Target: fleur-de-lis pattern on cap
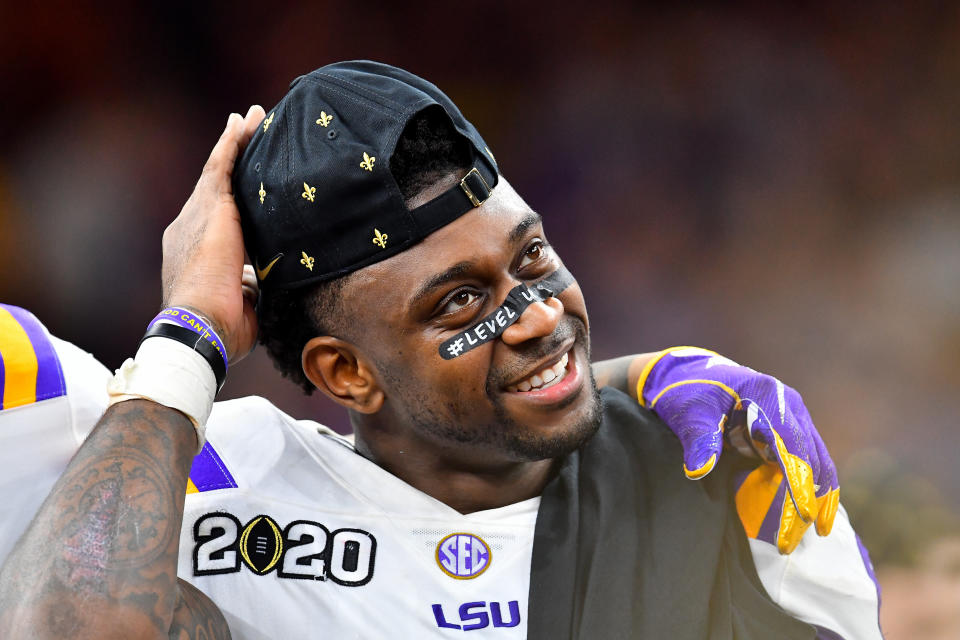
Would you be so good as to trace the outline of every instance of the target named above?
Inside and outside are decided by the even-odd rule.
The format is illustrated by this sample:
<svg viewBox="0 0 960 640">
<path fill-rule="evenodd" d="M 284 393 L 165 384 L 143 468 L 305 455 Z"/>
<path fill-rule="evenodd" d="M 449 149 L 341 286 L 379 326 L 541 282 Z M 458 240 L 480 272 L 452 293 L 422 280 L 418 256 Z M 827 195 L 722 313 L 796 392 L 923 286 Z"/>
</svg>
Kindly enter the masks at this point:
<svg viewBox="0 0 960 640">
<path fill-rule="evenodd" d="M 302 251 L 302 258 L 300 262 L 302 264 L 309 270 L 312 271 L 314 264 L 314 258 L 306 254 L 305 251 Z"/>
<path fill-rule="evenodd" d="M 259 281 L 269 290 L 293 289 L 329 279 L 395 255 L 478 206 L 469 197 L 472 192 L 485 198 L 497 185 L 498 174 L 491 149 L 449 98 L 432 83 L 395 67 L 369 61 L 349 61 L 330 64 L 293 81 L 288 92 L 275 107 L 268 106 L 249 143 L 237 159 L 232 182 L 249 255 L 259 261 Z M 477 169 L 468 181 L 452 185 L 425 204 L 422 212 L 411 212 L 389 172 L 398 137 L 422 110 L 443 111 L 454 125 L 458 144 L 463 143 L 471 156 L 466 167 Z"/>
<path fill-rule="evenodd" d="M 373 171 L 374 164 L 376 157 L 368 155 L 368 153 L 364 151 L 363 155 L 364 159 L 360 164 L 362 168 L 368 171 Z"/>
</svg>

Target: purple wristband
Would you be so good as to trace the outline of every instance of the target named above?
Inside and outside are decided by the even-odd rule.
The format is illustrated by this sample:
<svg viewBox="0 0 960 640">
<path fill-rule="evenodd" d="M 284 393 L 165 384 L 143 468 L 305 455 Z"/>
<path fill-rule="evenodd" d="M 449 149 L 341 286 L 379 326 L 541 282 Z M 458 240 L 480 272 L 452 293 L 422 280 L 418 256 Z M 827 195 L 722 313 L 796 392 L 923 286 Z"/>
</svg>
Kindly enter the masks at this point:
<svg viewBox="0 0 960 640">
<path fill-rule="evenodd" d="M 171 307 L 163 310 L 149 323 L 148 330 L 160 321 L 167 322 L 192 330 L 209 342 L 221 356 L 226 367 L 228 363 L 225 347 L 217 334 L 207 323 L 194 313 L 183 308 Z"/>
</svg>

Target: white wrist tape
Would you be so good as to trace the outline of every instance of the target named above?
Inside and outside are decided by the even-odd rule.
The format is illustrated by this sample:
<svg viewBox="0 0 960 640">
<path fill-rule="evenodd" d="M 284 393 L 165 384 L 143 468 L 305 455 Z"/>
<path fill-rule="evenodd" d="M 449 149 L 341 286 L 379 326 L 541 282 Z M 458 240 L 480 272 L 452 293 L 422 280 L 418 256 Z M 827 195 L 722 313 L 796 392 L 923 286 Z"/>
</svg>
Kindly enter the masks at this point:
<svg viewBox="0 0 960 640">
<path fill-rule="evenodd" d="M 190 419 L 196 429 L 198 441 L 198 453 L 205 443 L 205 425 L 211 411 L 217 388 L 215 377 L 210 365 L 202 355 L 180 342 L 162 337 L 152 337 L 142 342 L 134 359 L 127 359 L 109 382 L 107 388 L 111 405 L 130 399 L 146 399 L 182 412 Z"/>
</svg>

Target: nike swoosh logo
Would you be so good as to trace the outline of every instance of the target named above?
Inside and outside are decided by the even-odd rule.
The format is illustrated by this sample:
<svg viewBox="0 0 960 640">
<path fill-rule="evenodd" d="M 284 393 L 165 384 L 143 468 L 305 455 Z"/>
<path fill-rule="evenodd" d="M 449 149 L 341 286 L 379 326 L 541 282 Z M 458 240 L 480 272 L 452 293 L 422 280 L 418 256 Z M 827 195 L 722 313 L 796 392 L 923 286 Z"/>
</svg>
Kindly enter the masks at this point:
<svg viewBox="0 0 960 640">
<path fill-rule="evenodd" d="M 266 267 L 262 269 L 255 263 L 255 267 L 259 280 L 264 280 L 267 276 L 273 267 L 282 256 L 283 258 L 283 254 L 281 253 L 274 258 Z"/>
</svg>

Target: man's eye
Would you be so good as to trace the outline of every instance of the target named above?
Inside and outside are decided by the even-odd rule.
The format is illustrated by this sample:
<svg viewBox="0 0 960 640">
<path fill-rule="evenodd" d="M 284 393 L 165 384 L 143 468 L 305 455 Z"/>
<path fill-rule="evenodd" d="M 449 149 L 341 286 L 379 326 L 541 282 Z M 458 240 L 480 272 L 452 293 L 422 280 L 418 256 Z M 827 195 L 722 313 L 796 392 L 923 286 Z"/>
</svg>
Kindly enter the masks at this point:
<svg viewBox="0 0 960 640">
<path fill-rule="evenodd" d="M 452 296 L 448 302 L 441 308 L 441 314 L 452 314 L 468 306 L 478 298 L 477 294 L 466 291 L 460 291 Z"/>
<path fill-rule="evenodd" d="M 518 267 L 522 268 L 537 261 L 543 257 L 546 251 L 544 243 L 540 241 L 537 241 L 530 246 L 525 252 Z"/>
</svg>

